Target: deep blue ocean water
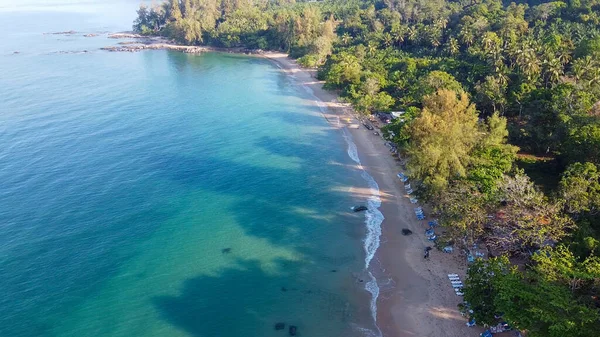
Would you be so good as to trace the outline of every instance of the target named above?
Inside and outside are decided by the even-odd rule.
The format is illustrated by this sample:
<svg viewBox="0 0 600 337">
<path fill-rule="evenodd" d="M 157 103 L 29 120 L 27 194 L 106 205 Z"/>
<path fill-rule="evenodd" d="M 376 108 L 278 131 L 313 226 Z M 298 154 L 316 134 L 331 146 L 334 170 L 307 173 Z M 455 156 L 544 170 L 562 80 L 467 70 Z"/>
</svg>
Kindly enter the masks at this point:
<svg viewBox="0 0 600 337">
<path fill-rule="evenodd" d="M 358 280 L 365 279 L 364 217 L 349 212 L 349 206 L 366 200 L 352 199 L 346 191 L 367 185 L 346 151 L 347 144 L 339 131 L 331 130 L 312 102 L 314 98 L 266 60 L 226 54 L 189 55 L 173 52 L 109 53 L 98 49 L 119 42 L 107 38 L 105 33 L 130 29 L 139 0 L 10 1 L 0 0 L 0 220 L 0 336 L 121 336 L 286 336 L 288 331 L 274 331 L 276 321 L 298 326 L 299 336 L 357 336 L 358 327 L 372 328 L 368 294 Z M 73 30 L 76 34 L 43 34 Z M 83 37 L 89 33 L 99 33 L 97 37 Z"/>
</svg>

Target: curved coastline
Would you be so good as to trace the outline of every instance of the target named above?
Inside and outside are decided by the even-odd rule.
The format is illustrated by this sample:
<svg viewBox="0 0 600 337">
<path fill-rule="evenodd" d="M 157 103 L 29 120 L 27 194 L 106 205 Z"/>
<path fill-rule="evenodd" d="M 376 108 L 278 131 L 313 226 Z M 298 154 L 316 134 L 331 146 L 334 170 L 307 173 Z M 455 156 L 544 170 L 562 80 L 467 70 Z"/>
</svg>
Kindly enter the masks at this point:
<svg viewBox="0 0 600 337">
<path fill-rule="evenodd" d="M 315 103 L 320 107 L 323 116 L 333 128 L 341 128 L 348 146 L 348 154 L 356 162 L 372 192 L 368 202 L 369 208 L 366 214 L 367 236 L 365 240 L 365 263 L 372 280 L 365 285 L 372 296 L 372 312 L 378 331 L 365 331 L 365 335 L 406 337 L 413 336 L 466 336 L 479 334 L 479 328 L 468 328 L 456 307 L 461 301 L 448 284 L 446 273 L 466 274 L 465 264 L 453 255 L 437 253 L 427 261 L 423 261 L 422 252 L 424 247 L 430 244 L 423 235 L 402 236 L 401 228 L 410 228 L 415 233 L 421 233 L 425 227 L 414 218 L 413 206 L 406 195 L 403 186 L 395 175 L 402 169 L 397 160 L 391 156 L 382 138 L 361 127 L 357 115 L 349 104 L 340 103 L 336 94 L 323 89 L 323 82 L 316 80 L 316 71 L 302 68 L 286 54 L 274 52 L 264 52 L 258 56 L 273 60 L 281 70 L 309 90 L 316 99 Z"/>
<path fill-rule="evenodd" d="M 251 55 L 271 60 L 283 72 L 304 88 L 315 98 L 314 104 L 319 107 L 323 116 L 333 128 L 340 129 L 346 141 L 348 154 L 356 164 L 372 193 L 367 200 L 369 210 L 364 214 L 367 233 L 364 241 L 365 265 L 369 279 L 364 288 L 371 294 L 371 312 L 376 329 L 357 328 L 366 336 L 372 337 L 383 336 L 407 337 L 420 336 L 465 336 L 478 334 L 478 328 L 467 328 L 457 308 L 457 304 L 461 302 L 447 283 L 446 273 L 466 274 L 464 264 L 451 255 L 434 253 L 434 257 L 424 262 L 422 256 L 423 247 L 430 244 L 421 234 L 406 237 L 401 234 L 401 228 L 409 228 L 415 233 L 423 232 L 423 225 L 414 218 L 413 207 L 406 196 L 403 188 L 395 174 L 401 170 L 400 165 L 390 154 L 382 138 L 361 127 L 357 115 L 349 104 L 340 103 L 336 93 L 323 89 L 323 82 L 316 79 L 316 70 L 302 68 L 285 53 L 237 48 L 222 48 L 177 45 L 163 39 L 149 39 L 144 36 L 131 36 L 126 35 L 108 35 L 114 39 L 131 38 L 141 42 L 121 43 L 121 47 L 107 47 L 102 50 L 122 52 L 163 49 L 192 53 L 221 52 Z"/>
</svg>

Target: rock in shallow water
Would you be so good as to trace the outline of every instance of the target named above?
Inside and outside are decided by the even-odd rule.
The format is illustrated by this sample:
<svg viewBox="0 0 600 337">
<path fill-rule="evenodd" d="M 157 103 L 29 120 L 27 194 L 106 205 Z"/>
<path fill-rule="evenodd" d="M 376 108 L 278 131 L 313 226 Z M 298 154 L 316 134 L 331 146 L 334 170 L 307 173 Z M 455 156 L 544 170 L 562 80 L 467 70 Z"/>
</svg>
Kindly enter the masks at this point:
<svg viewBox="0 0 600 337">
<path fill-rule="evenodd" d="M 363 205 L 359 205 L 361 206 L 356 206 L 352 207 L 352 210 L 355 212 L 366 211 L 368 208 L 365 206 Z"/>
<path fill-rule="evenodd" d="M 277 322 L 279 323 L 276 323 L 274 327 L 276 331 L 277 330 L 283 330 L 285 327 L 285 323 L 281 322 Z"/>
</svg>

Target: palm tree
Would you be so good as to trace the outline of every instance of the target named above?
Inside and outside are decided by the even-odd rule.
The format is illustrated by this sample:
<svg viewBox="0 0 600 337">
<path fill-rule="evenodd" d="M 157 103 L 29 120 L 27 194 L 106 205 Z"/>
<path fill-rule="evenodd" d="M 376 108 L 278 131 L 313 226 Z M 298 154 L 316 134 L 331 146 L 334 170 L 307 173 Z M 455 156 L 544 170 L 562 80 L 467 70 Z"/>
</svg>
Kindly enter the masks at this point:
<svg viewBox="0 0 600 337">
<path fill-rule="evenodd" d="M 595 67 L 590 73 L 589 75 L 588 86 L 596 85 L 600 84 L 600 68 Z"/>
<path fill-rule="evenodd" d="M 463 26 L 459 34 L 462 43 L 468 46 L 472 45 L 474 41 L 474 35 L 472 31 L 469 27 L 465 26 Z"/>
<path fill-rule="evenodd" d="M 401 25 L 397 25 L 392 28 L 391 33 L 393 37 L 395 44 L 399 47 L 401 46 L 404 41 L 404 39 L 406 31 L 406 27 Z"/>
<path fill-rule="evenodd" d="M 545 75 L 547 80 L 547 84 L 550 83 L 552 84 L 558 82 L 560 78 L 564 72 L 563 66 L 558 58 L 552 58 L 552 59 L 544 61 Z"/>
<path fill-rule="evenodd" d="M 458 41 L 458 40 L 453 37 L 450 37 L 446 46 L 446 48 L 448 52 L 450 55 L 455 55 L 459 53 L 460 47 Z"/>
<path fill-rule="evenodd" d="M 352 40 L 352 36 L 347 32 L 345 32 L 342 36 L 341 38 L 342 44 L 346 46 L 349 45 L 350 41 Z"/>
<path fill-rule="evenodd" d="M 557 56 L 561 64 L 565 65 L 569 63 L 571 61 L 572 57 L 572 56 L 566 48 L 563 48 L 557 52 Z"/>
<path fill-rule="evenodd" d="M 376 44 L 371 42 L 369 42 L 367 46 L 367 52 L 370 56 L 374 56 L 378 49 Z"/>
<path fill-rule="evenodd" d="M 589 55 L 585 57 L 577 59 L 573 62 L 573 68 L 572 66 L 574 78 L 578 81 L 582 80 L 585 78 L 591 73 L 593 69 L 597 68 L 595 60 Z"/>
<path fill-rule="evenodd" d="M 390 47 L 393 43 L 394 40 L 391 34 L 386 32 L 386 33 L 383 34 L 383 38 L 382 38 L 384 46 L 386 47 Z"/>
<path fill-rule="evenodd" d="M 446 28 L 448 21 L 446 18 L 442 18 L 435 20 L 434 25 L 435 27 L 441 29 L 439 30 L 443 30 Z"/>
<path fill-rule="evenodd" d="M 407 28 L 407 34 L 409 41 L 414 42 L 416 42 L 418 34 L 417 30 L 413 27 L 412 26 Z"/>
<path fill-rule="evenodd" d="M 524 46 L 524 48 L 517 50 L 517 53 L 515 61 L 517 65 L 521 71 L 526 77 L 530 81 L 534 79 L 539 74 L 540 70 L 540 63 L 537 57 L 537 55 L 534 49 L 528 46 Z"/>
</svg>

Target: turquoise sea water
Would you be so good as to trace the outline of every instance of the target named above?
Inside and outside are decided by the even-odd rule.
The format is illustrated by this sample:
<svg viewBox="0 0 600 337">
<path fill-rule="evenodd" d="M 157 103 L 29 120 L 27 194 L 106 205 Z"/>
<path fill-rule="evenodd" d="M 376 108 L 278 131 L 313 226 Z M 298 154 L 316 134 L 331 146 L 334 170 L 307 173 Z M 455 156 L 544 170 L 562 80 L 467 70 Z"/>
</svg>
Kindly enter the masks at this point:
<svg viewBox="0 0 600 337">
<path fill-rule="evenodd" d="M 346 151 L 347 143 L 340 132 L 331 130 L 312 102 L 314 98 L 266 60 L 223 54 L 188 55 L 174 52 L 108 53 L 97 48 L 117 43 L 103 35 L 87 39 L 83 34 L 128 30 L 139 1 L 0 1 L 0 75 L 0 336 L 61 336 L 286 336 L 288 331 L 274 331 L 275 322 L 297 325 L 300 336 L 361 336 L 360 328 L 373 329 L 365 276 L 364 217 L 349 212 L 350 205 L 367 201 L 354 199 L 347 194 L 349 188 L 368 186 Z M 43 33 L 77 30 L 69 35 Z"/>
</svg>

